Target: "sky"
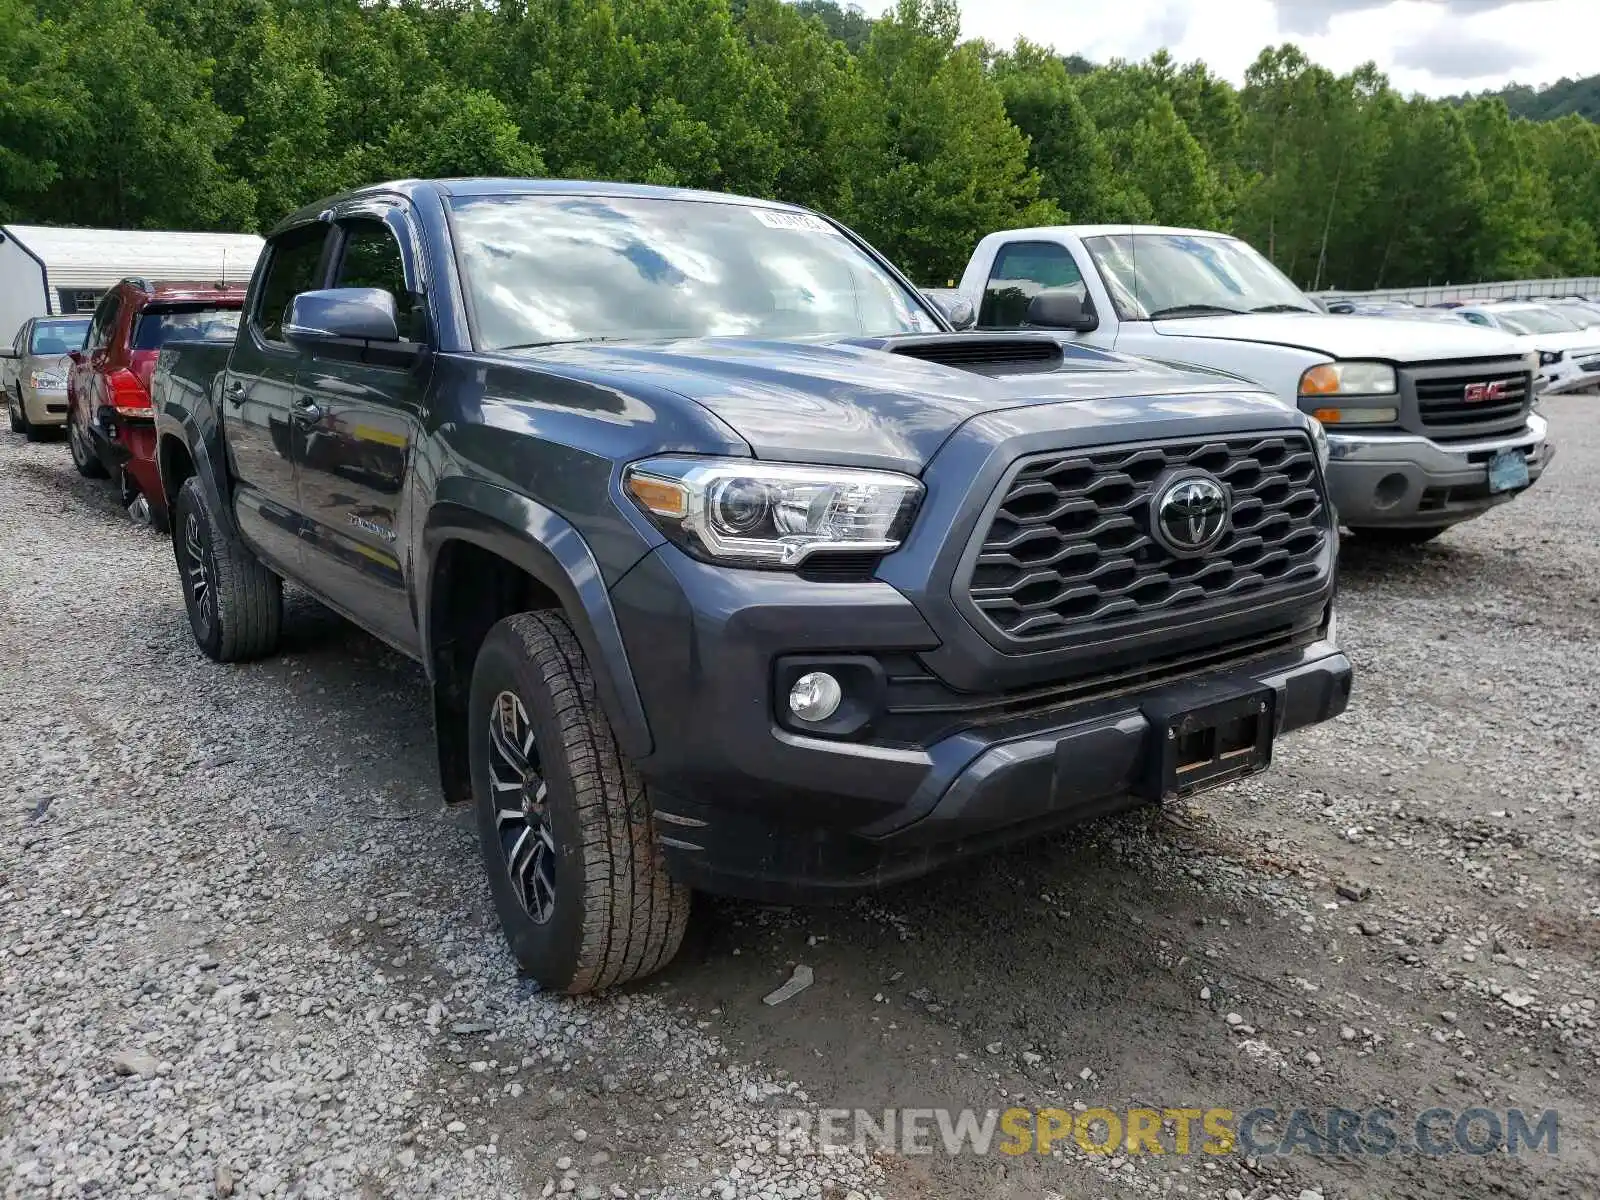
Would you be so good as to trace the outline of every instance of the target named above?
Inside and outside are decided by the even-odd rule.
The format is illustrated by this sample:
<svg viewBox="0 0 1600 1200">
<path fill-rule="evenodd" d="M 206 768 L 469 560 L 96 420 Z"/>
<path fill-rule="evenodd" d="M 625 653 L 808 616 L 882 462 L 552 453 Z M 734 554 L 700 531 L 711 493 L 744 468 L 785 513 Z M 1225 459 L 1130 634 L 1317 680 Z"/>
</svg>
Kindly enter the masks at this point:
<svg viewBox="0 0 1600 1200">
<path fill-rule="evenodd" d="M 1600 72 L 1600 0 L 961 0 L 964 35 L 1009 45 L 1018 35 L 1100 63 L 1114 57 L 1139 59 L 1164 46 L 1182 63 L 1198 59 L 1236 84 L 1263 46 L 1293 40 L 1316 62 L 1342 73 L 1372 59 L 1399 90 L 1436 96 L 1498 88 L 1513 81 L 1539 85 Z M 875 16 L 893 6 L 893 0 L 855 0 L 864 11 Z"/>
</svg>

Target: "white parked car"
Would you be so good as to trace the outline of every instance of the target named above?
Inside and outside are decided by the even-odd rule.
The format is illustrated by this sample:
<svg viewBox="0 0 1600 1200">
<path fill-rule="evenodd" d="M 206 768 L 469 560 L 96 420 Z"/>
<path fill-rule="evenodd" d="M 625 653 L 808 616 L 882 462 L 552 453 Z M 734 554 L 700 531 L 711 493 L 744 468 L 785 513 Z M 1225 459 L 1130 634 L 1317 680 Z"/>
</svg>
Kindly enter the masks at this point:
<svg viewBox="0 0 1600 1200">
<path fill-rule="evenodd" d="M 1538 353 L 1541 390 L 1553 394 L 1600 385 L 1600 328 L 1591 328 L 1555 304 L 1538 302 L 1502 302 L 1490 304 L 1465 306 L 1452 310 L 1462 319 L 1476 325 L 1501 331 L 1515 337 L 1522 349 Z"/>
<path fill-rule="evenodd" d="M 1536 481 L 1554 454 L 1544 419 L 1532 409 L 1538 360 L 1509 335 L 1451 320 L 1402 320 L 1389 316 L 1333 315 L 1323 311 L 1262 255 L 1240 239 L 1208 231 L 1147 226 L 1107 225 L 1020 229 L 990 234 L 979 243 L 961 280 L 960 293 L 977 313 L 978 329 L 1044 328 L 1085 346 L 1238 375 L 1321 422 L 1332 452 L 1326 480 L 1343 524 L 1360 536 L 1400 544 L 1417 544 L 1524 491 Z"/>
</svg>

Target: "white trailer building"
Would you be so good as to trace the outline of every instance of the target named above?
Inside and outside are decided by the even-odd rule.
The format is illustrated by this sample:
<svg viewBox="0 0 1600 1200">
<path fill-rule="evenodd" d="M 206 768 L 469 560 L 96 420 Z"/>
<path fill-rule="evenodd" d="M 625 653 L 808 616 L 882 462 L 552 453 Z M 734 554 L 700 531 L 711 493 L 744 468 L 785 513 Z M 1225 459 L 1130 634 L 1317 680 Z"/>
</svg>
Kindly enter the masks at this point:
<svg viewBox="0 0 1600 1200">
<path fill-rule="evenodd" d="M 249 278 L 264 243 L 258 235 L 244 234 L 132 231 L 24 225 L 0 225 L 0 344 L 10 344 L 22 322 L 34 316 L 91 312 L 103 293 L 126 277 L 144 278 L 152 282 L 244 282 Z"/>
</svg>

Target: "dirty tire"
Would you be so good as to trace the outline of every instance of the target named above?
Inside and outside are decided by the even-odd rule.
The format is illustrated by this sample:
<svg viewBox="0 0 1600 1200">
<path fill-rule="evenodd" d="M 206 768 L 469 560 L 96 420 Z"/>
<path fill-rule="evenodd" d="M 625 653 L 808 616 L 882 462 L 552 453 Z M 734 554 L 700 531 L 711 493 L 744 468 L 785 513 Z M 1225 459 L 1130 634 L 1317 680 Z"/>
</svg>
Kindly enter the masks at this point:
<svg viewBox="0 0 1600 1200">
<path fill-rule="evenodd" d="M 489 631 L 475 662 L 468 708 L 470 763 L 481 846 L 495 904 L 511 950 L 523 970 L 547 990 L 577 994 L 604 988 L 651 974 L 669 963 L 679 948 L 688 919 L 690 890 L 669 878 L 655 834 L 653 816 L 642 779 L 619 748 L 597 700 L 592 673 L 569 623 L 557 613 L 533 612 L 506 617 Z M 523 889 L 513 882 L 503 814 L 506 804 L 522 807 L 518 792 L 510 802 L 492 784 L 491 727 L 507 694 L 522 702 L 534 745 L 527 762 L 543 785 L 543 809 L 553 844 L 553 901 L 542 923 L 531 916 Z"/>
<path fill-rule="evenodd" d="M 172 513 L 174 550 L 190 624 L 197 645 L 209 657 L 218 662 L 246 661 L 273 653 L 279 641 L 282 615 L 282 582 L 244 547 L 227 535 L 208 506 L 199 478 L 190 476 L 181 487 Z"/>
<path fill-rule="evenodd" d="M 71 456 L 75 467 L 80 475 L 86 478 L 101 479 L 108 477 L 108 473 L 91 446 L 87 441 L 87 435 L 81 433 L 73 416 L 69 414 L 67 432 Z"/>
<path fill-rule="evenodd" d="M 28 427 L 23 407 L 19 395 L 7 395 L 7 404 L 10 432 L 15 433 L 28 433 Z"/>
<path fill-rule="evenodd" d="M 1352 527 L 1351 532 L 1363 543 L 1375 546 L 1404 547 L 1421 545 L 1434 539 L 1447 531 L 1448 526 L 1443 527 L 1419 528 Z"/>
</svg>

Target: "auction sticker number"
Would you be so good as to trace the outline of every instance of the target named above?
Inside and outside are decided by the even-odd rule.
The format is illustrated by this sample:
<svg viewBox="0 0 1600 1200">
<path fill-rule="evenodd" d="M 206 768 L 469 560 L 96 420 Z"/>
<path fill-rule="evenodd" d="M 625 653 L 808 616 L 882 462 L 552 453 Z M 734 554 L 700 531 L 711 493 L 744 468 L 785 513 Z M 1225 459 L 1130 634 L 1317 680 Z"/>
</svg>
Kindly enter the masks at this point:
<svg viewBox="0 0 1600 1200">
<path fill-rule="evenodd" d="M 757 209 L 751 210 L 758 221 L 771 228 L 792 230 L 817 233 L 830 233 L 835 232 L 834 228 L 825 221 L 811 214 Z"/>
</svg>

